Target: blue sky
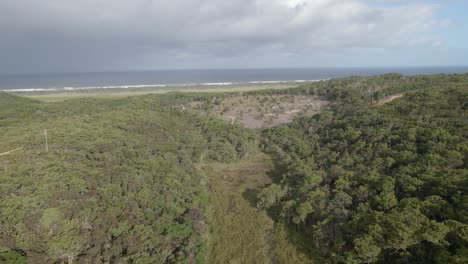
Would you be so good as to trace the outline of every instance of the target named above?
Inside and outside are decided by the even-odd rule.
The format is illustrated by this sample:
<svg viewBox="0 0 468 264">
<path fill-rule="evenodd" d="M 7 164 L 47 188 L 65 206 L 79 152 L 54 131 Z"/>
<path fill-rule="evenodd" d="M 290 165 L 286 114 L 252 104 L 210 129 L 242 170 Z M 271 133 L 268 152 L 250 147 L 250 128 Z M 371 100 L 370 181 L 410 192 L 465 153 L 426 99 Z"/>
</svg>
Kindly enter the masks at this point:
<svg viewBox="0 0 468 264">
<path fill-rule="evenodd" d="M 46 0 L 28 0 L 16 1 L 0 0 L 0 38 L 0 73 L 98 71 L 198 68 L 359 67 L 468 65 L 468 5 L 466 1 L 449 0 L 445 1 L 359 0 L 176 0 Z"/>
<path fill-rule="evenodd" d="M 445 42 L 448 48 L 455 48 L 464 49 L 468 48 L 467 43 L 468 45 L 468 3 L 464 1 L 448 1 L 439 5 L 440 7 L 437 13 L 436 17 L 440 19 L 447 18 L 451 20 L 452 24 L 448 27 L 439 31 L 440 32 L 436 32 L 441 35 Z"/>
<path fill-rule="evenodd" d="M 336 55 L 329 54 L 317 57 L 322 60 L 329 66 L 341 65 L 346 66 L 427 66 L 441 66 L 450 65 L 464 66 L 468 65 L 468 1 L 461 0 L 435 1 L 393 1 L 367 1 L 372 5 L 393 8 L 400 8 L 409 5 L 418 4 L 434 6 L 433 19 L 443 21 L 446 25 L 432 27 L 428 35 L 435 40 L 440 41 L 439 45 L 434 46 L 427 43 L 410 47 L 402 47 L 393 49 L 387 48 L 379 52 L 366 50 L 359 52 L 355 51 L 342 53 L 338 51 Z"/>
</svg>

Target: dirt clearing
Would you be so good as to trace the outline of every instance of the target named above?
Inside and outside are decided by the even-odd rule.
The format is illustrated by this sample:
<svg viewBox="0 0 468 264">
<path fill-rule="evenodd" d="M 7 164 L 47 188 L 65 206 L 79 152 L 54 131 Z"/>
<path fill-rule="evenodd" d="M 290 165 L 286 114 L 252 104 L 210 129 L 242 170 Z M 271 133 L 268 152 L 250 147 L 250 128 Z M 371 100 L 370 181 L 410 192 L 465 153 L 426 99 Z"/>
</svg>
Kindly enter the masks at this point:
<svg viewBox="0 0 468 264">
<path fill-rule="evenodd" d="M 183 106 L 186 109 L 201 114 L 212 116 L 217 116 L 229 123 L 238 123 L 247 128 L 260 128 L 271 127 L 283 124 L 289 123 L 297 116 L 301 115 L 310 116 L 321 111 L 328 103 L 323 97 L 303 95 L 295 95 L 291 94 L 279 95 L 246 95 L 238 94 L 236 95 L 215 97 L 209 102 L 192 102 Z"/>
</svg>

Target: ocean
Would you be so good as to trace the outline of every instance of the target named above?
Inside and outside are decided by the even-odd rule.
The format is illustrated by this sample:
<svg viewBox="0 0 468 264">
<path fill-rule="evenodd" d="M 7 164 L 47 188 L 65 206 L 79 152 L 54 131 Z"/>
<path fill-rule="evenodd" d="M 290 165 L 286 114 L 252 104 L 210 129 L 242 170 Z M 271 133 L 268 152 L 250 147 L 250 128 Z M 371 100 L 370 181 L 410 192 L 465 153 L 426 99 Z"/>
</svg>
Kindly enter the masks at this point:
<svg viewBox="0 0 468 264">
<path fill-rule="evenodd" d="M 66 90 L 100 88 L 127 88 L 196 85 L 226 85 L 242 83 L 294 82 L 299 82 L 353 76 L 366 76 L 390 73 L 398 73 L 406 75 L 448 73 L 463 73 L 468 72 L 468 66 L 460 66 L 458 67 L 412 67 L 400 68 L 396 67 L 390 68 L 307 68 L 267 69 L 214 69 L 192 70 L 168 70 L 146 71 L 111 72 L 68 73 L 18 74 L 0 75 L 0 90 L 11 91 L 23 90 L 27 91 L 36 90 Z"/>
</svg>

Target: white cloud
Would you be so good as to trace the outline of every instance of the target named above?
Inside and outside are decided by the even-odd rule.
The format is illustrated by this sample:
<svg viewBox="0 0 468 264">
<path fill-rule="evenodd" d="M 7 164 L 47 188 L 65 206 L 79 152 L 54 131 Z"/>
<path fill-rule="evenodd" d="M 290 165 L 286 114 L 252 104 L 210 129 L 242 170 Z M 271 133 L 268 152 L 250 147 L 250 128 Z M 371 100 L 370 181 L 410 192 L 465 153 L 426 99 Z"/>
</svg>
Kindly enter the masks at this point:
<svg viewBox="0 0 468 264">
<path fill-rule="evenodd" d="M 115 49 L 114 45 L 128 54 L 132 52 L 194 54 L 210 54 L 214 56 L 232 56 L 237 53 L 246 53 L 265 49 L 283 54 L 289 54 L 315 51 L 362 48 L 379 49 L 393 49 L 441 41 L 432 37 L 432 27 L 437 26 L 450 26 L 450 20 L 444 19 L 440 21 L 434 18 L 437 6 L 422 3 L 400 4 L 393 7 L 372 4 L 368 1 L 360 0 L 202 0 L 30 0 L 15 1 L 0 0 L 0 34 L 11 42 L 9 49 L 14 49 L 14 42 L 32 41 L 30 45 L 43 45 L 43 49 L 68 46 L 95 49 Z M 4 52 L 0 42 L 0 54 Z"/>
<path fill-rule="evenodd" d="M 369 39 L 371 45 L 383 45 L 375 40 L 386 41 L 388 37 L 407 37 L 411 34 L 420 34 L 433 20 L 434 5 L 422 5 L 401 6 L 394 8 L 373 7 L 363 1 L 309 0 L 133 0 L 49 0 L 45 1 L 39 0 L 5 1 L 0 4 L 5 16 L 10 16 L 10 23 L 3 23 L 3 27 L 18 27 L 23 30 L 47 31 L 66 35 L 75 34 L 93 36 L 101 34 L 105 37 L 110 36 L 134 36 L 172 41 L 205 41 L 254 40 L 258 39 L 287 41 L 288 37 L 303 38 L 317 46 L 328 46 L 329 42 L 319 43 L 326 39 L 336 42 L 336 46 L 341 42 L 349 44 L 354 37 L 359 44 Z"/>
</svg>

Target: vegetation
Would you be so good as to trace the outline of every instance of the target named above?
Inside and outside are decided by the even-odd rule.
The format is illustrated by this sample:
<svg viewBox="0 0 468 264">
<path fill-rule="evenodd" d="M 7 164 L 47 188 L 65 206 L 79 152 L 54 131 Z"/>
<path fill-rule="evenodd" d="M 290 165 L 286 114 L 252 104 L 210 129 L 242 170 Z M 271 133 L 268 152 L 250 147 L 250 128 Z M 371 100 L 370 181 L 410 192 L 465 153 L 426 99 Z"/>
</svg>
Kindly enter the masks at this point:
<svg viewBox="0 0 468 264">
<path fill-rule="evenodd" d="M 310 256 L 299 250 L 282 223 L 275 223 L 263 210 L 259 210 L 253 205 L 255 189 L 271 184 L 270 172 L 273 166 L 271 159 L 267 155 L 259 153 L 248 160 L 226 163 L 210 163 L 206 169 L 209 180 L 209 187 L 212 191 L 209 198 L 210 205 L 207 209 L 207 222 L 210 228 L 210 235 L 207 241 L 208 246 L 207 263 L 293 263 L 297 264 L 312 263 Z"/>
<path fill-rule="evenodd" d="M 167 108 L 159 102 L 160 97 L 146 97 L 117 100 L 99 100 L 89 99 L 71 100 L 57 104 L 45 104 L 1 93 L 0 132 L 1 138 L 0 149 L 5 151 L 23 146 L 22 150 L 1 157 L 0 186 L 0 232 L 1 258 L 10 262 L 14 257 L 19 264 L 25 255 L 30 263 L 65 262 L 101 263 L 105 262 L 160 263 L 193 262 L 203 257 L 200 253 L 205 209 L 208 197 L 203 183 L 206 179 L 198 164 L 205 160 L 221 160 L 245 158 L 255 149 L 255 140 L 253 132 L 212 119 L 200 117 Z M 48 152 L 46 152 L 43 130 L 48 129 Z M 168 95 L 166 100 L 178 100 Z"/>
<path fill-rule="evenodd" d="M 210 98 L 208 97 L 203 100 L 188 102 L 182 105 L 182 109 L 203 115 L 212 116 L 217 116 L 230 123 L 236 123 L 240 124 L 244 127 L 253 129 L 276 126 L 281 124 L 290 123 L 298 114 L 302 115 L 311 116 L 321 111 L 326 106 L 327 101 L 317 96 L 310 95 L 288 94 L 271 94 L 268 93 L 252 95 L 240 93 L 235 93 L 218 95 Z"/>
<path fill-rule="evenodd" d="M 233 93 L 174 93 L 116 98 L 76 98 L 47 103 L 0 92 L 0 263 L 313 263 L 468 263 L 468 198 L 467 194 L 468 160 L 468 75 L 401 76 L 395 73 L 371 77 L 354 77 L 309 83 L 293 89 L 279 89 Z M 221 118 L 232 115 L 248 116 L 249 108 L 252 115 L 289 112 L 294 121 L 288 124 L 255 130 Z"/>
<path fill-rule="evenodd" d="M 269 208 L 277 218 L 285 220 L 308 237 L 309 246 L 319 251 L 319 256 L 330 263 L 466 263 L 468 259 L 467 242 L 467 222 L 468 132 L 468 75 L 446 76 L 412 77 L 410 82 L 400 80 L 407 79 L 397 75 L 388 75 L 361 80 L 360 86 L 339 86 L 326 90 L 320 85 L 301 88 L 301 92 L 316 92 L 325 94 L 334 101 L 329 111 L 325 111 L 311 118 L 301 118 L 289 125 L 272 128 L 264 131 L 262 137 L 263 148 L 278 160 L 278 170 L 282 173 L 273 184 L 258 193 L 258 207 Z M 374 100 L 382 96 L 411 90 L 402 98 L 381 107 L 371 107 Z M 373 82 L 383 80 L 379 90 L 368 90 L 365 83 Z M 334 81 L 344 85 L 352 79 Z"/>
</svg>

